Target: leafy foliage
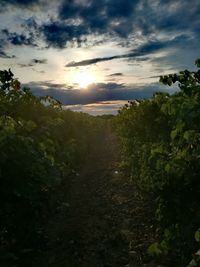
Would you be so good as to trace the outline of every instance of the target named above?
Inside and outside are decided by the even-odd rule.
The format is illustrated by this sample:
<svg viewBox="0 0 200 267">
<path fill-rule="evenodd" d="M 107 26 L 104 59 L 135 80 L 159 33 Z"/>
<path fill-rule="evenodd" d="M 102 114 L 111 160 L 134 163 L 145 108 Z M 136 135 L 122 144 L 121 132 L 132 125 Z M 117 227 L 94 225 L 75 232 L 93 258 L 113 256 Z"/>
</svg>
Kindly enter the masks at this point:
<svg viewBox="0 0 200 267">
<path fill-rule="evenodd" d="M 60 188 L 64 187 L 67 188 L 71 180 L 76 174 L 79 168 L 90 151 L 91 142 L 99 132 L 104 122 L 85 114 L 77 113 L 61 109 L 60 103 L 48 96 L 39 98 L 34 96 L 28 88 L 21 88 L 20 82 L 14 78 L 14 74 L 10 71 L 0 71 L 0 238 L 1 242 L 0 249 L 0 261 L 7 265 L 10 261 L 10 266 L 23 266 L 22 258 L 25 258 L 24 253 L 29 257 L 35 250 L 42 249 L 40 243 L 41 239 L 44 240 L 43 231 L 44 223 L 48 218 L 48 209 L 55 209 L 61 193 Z"/>
<path fill-rule="evenodd" d="M 171 95 L 164 93 L 156 93 L 150 100 L 134 101 L 123 107 L 120 111 L 117 119 L 118 131 L 122 141 L 124 159 L 123 157 L 124 167 L 129 170 L 131 176 L 145 192 L 153 193 L 156 199 L 157 206 L 156 215 L 163 229 L 163 240 L 159 243 L 153 244 L 149 249 L 150 254 L 159 256 L 162 255 L 165 263 L 169 261 L 169 266 L 185 266 L 188 262 L 192 253 L 198 248 L 193 237 L 195 231 L 199 228 L 200 222 L 200 185 L 199 181 L 200 169 L 200 64 L 200 60 L 196 60 L 196 64 L 198 69 L 195 73 L 187 70 L 183 71 L 178 74 L 172 74 L 161 77 L 160 81 L 165 84 L 170 86 L 176 82 L 180 89 L 175 93 Z"/>
</svg>

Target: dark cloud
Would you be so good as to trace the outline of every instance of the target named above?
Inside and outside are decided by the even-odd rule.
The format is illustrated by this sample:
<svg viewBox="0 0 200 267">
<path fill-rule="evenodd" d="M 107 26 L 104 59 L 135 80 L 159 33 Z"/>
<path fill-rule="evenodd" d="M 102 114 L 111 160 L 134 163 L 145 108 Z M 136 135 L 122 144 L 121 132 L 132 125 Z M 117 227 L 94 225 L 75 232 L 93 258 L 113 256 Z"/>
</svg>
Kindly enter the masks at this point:
<svg viewBox="0 0 200 267">
<path fill-rule="evenodd" d="M 200 3 L 198 0 L 186 1 L 188 0 L 164 1 L 160 0 L 159 3 L 156 8 L 159 12 L 160 16 L 156 15 L 156 11 L 155 7 L 154 10 L 151 5 L 148 6 L 150 14 L 152 14 L 152 15 L 149 20 L 153 25 L 155 25 L 157 30 L 163 30 L 171 32 L 172 31 L 178 31 L 195 30 L 195 29 L 199 24 L 199 20 L 198 18 L 200 10 Z"/>
<path fill-rule="evenodd" d="M 95 64 L 99 62 L 109 61 L 115 59 L 123 58 L 125 57 L 129 57 L 126 55 L 122 55 L 118 56 L 106 57 L 99 58 L 95 58 L 81 61 L 77 62 L 74 62 L 74 61 L 67 64 L 66 67 L 74 67 L 85 66 Z"/>
<path fill-rule="evenodd" d="M 39 27 L 38 23 L 37 23 L 35 18 L 34 17 L 30 17 L 30 18 L 24 20 L 23 24 L 22 22 L 22 27 L 26 29 L 26 30 L 33 29 L 37 31 Z"/>
<path fill-rule="evenodd" d="M 35 5 L 37 5 L 39 2 L 39 0 L 0 0 L 0 3 L 2 7 L 6 7 L 10 5 L 12 6 L 21 7 L 29 7 Z"/>
<path fill-rule="evenodd" d="M 123 73 L 114 73 L 107 76 L 110 77 L 115 77 L 118 76 L 116 77 L 120 76 L 124 76 Z"/>
<path fill-rule="evenodd" d="M 26 64 L 20 63 L 17 65 L 23 68 L 24 67 L 32 67 L 36 65 L 45 64 L 47 63 L 47 59 L 32 59 L 31 62 Z"/>
<path fill-rule="evenodd" d="M 0 40 L 0 58 L 10 59 L 11 58 L 15 58 L 15 56 L 14 55 L 10 55 L 5 52 L 5 49 L 6 45 L 3 40 Z"/>
<path fill-rule="evenodd" d="M 81 18 L 86 22 L 92 27 L 94 27 L 93 24 L 98 25 L 107 19 L 107 17 L 117 18 L 121 18 L 130 17 L 133 13 L 136 6 L 139 1 L 137 0 L 126 0 L 126 4 L 124 4 L 124 0 L 103 0 L 99 1 L 93 0 L 78 1 L 72 0 L 65 0 L 62 5 L 61 5 L 59 14 L 62 19 L 77 18 Z M 95 22 L 97 23 L 90 23 L 91 21 Z"/>
<path fill-rule="evenodd" d="M 46 64 L 47 63 L 47 59 L 32 59 L 33 64 Z"/>
<path fill-rule="evenodd" d="M 6 41 L 11 44 L 14 45 L 19 46 L 23 45 L 32 46 L 37 46 L 35 38 L 33 33 L 30 32 L 27 37 L 25 34 L 19 34 L 15 32 L 8 32 L 10 31 L 6 29 L 2 29 L 4 30 L 1 30 L 1 34 L 7 38 L 3 41 Z"/>
<path fill-rule="evenodd" d="M 1 50 L 1 47 L 0 50 L 0 58 L 7 58 L 7 59 L 11 58 L 15 58 L 15 57 L 13 54 L 12 56 L 8 55 L 5 51 Z"/>
<path fill-rule="evenodd" d="M 138 43 L 134 41 L 138 38 L 145 43 L 152 42 L 152 35 L 155 36 L 160 32 L 167 33 L 170 39 L 184 31 L 188 33 L 190 36 L 195 35 L 195 37 L 200 36 L 199 25 L 200 1 L 196 0 L 189 1 L 185 0 L 170 1 L 158 0 L 103 0 L 99 1 L 95 0 L 57 0 L 58 11 L 55 9 L 54 19 L 48 19 L 48 21 L 39 22 L 32 18 L 26 19 L 26 28 L 28 35 L 7 32 L 7 36 L 10 42 L 15 45 L 36 45 L 35 38 L 33 32 L 33 28 L 38 38 L 43 38 L 48 47 L 64 48 L 69 45 L 73 45 L 80 46 L 89 42 L 88 37 L 92 35 L 92 42 L 96 44 L 95 36 L 104 40 L 110 38 L 114 38 L 119 44 L 122 39 L 134 48 Z M 48 9 L 48 3 L 43 0 L 0 0 L 1 7 L 11 5 L 19 8 L 36 6 L 40 7 L 44 4 Z"/>
<path fill-rule="evenodd" d="M 127 24 L 127 20 L 133 16 L 135 8 L 137 7 L 139 0 L 126 0 L 126 3 L 124 5 L 124 0 L 104 0 L 98 1 L 94 0 L 90 1 L 88 0 L 84 1 L 77 1 L 71 0 L 73 1 L 68 0 L 63 2 L 63 4 L 60 8 L 59 16 L 61 20 L 72 19 L 76 19 L 81 21 L 81 25 L 84 25 L 88 32 L 104 34 L 115 34 L 124 37 L 128 35 L 132 29 L 132 24 Z"/>
<path fill-rule="evenodd" d="M 43 81 L 35 82 L 31 82 L 25 85 L 31 88 L 38 88 L 38 87 L 42 89 L 42 90 L 45 89 L 45 90 L 48 89 L 58 89 L 56 88 L 63 90 L 69 89 L 70 90 L 74 88 L 65 84 L 67 83 L 52 83 L 52 81 L 50 80 L 48 81 Z"/>
<path fill-rule="evenodd" d="M 18 66 L 22 68 L 31 67 L 35 66 L 33 65 L 35 64 L 30 63 L 26 64 L 22 63 L 19 63 Z"/>
<path fill-rule="evenodd" d="M 15 33 L 9 33 L 8 38 L 11 43 L 15 45 L 36 45 L 34 32 L 38 38 L 43 38 L 48 47 L 63 48 L 70 45 L 75 45 L 79 47 L 90 42 L 96 45 L 97 39 L 102 38 L 102 42 L 111 38 L 120 44 L 128 45 L 134 47 L 138 46 L 137 38 L 145 44 L 152 43 L 152 36 L 156 36 L 160 32 L 167 35 L 168 39 L 171 39 L 184 31 L 189 35 L 195 37 L 197 41 L 200 35 L 199 26 L 200 0 L 195 0 L 190 1 L 184 0 L 171 1 L 155 0 L 103 0 L 99 1 L 95 0 L 63 0 L 57 1 L 58 9 L 52 17 L 47 22 L 39 22 L 32 18 L 26 19 L 26 28 L 28 35 Z M 41 6 L 43 4 L 47 5 L 46 1 L 38 0 L 0 0 L 0 2 L 3 6 L 8 5 L 12 5 L 20 8 L 22 7 Z"/>
<path fill-rule="evenodd" d="M 129 100 L 137 99 L 148 98 L 152 96 L 156 91 L 174 91 L 174 88 L 169 88 L 165 86 L 158 84 L 153 84 L 141 86 L 141 85 L 136 86 L 133 85 L 129 86 L 124 84 L 112 83 L 104 83 L 94 84 L 90 85 L 87 89 L 81 90 L 70 87 L 66 87 L 66 84 L 54 84 L 50 81 L 46 81 L 48 82 L 32 83 L 26 84 L 26 86 L 30 87 L 34 94 L 41 96 L 49 95 L 60 101 L 64 105 L 89 104 L 101 101 Z"/>
<path fill-rule="evenodd" d="M 98 1 L 94 0 L 90 1 L 89 0 L 81 1 L 69 0 L 65 0 L 60 7 L 57 21 L 50 21 L 41 26 L 40 29 L 46 41 L 48 46 L 60 48 L 64 48 L 68 43 L 72 43 L 80 46 L 87 43 L 87 36 L 92 34 L 94 40 L 94 35 L 101 35 L 118 36 L 124 38 L 129 35 L 133 28 L 132 24 L 128 23 L 127 25 L 127 20 L 132 16 L 139 0 L 127 0 L 125 5 L 123 0 L 104 0 Z M 97 41 L 93 40 L 94 44 Z"/>
<path fill-rule="evenodd" d="M 66 42 L 72 43 L 72 42 L 77 44 L 77 46 L 79 46 L 84 42 L 86 42 L 86 38 L 83 36 L 88 34 L 88 32 L 86 28 L 80 25 L 79 26 L 75 25 L 68 25 L 67 23 L 63 22 L 50 22 L 40 27 L 40 31 L 41 31 L 48 46 L 48 47 L 53 46 L 51 47 L 62 48 L 66 47 Z"/>
<path fill-rule="evenodd" d="M 103 0 L 99 1 L 93 0 L 65 0 L 60 6 L 56 21 L 50 21 L 41 26 L 40 29 L 49 47 L 65 48 L 69 43 L 73 43 L 79 46 L 88 42 L 88 36 L 92 35 L 95 43 L 94 36 L 96 35 L 103 38 L 117 38 L 122 39 L 131 45 L 135 45 L 135 38 L 137 38 L 137 34 L 139 31 L 141 40 L 145 38 L 147 42 L 151 42 L 152 35 L 154 35 L 160 31 L 166 32 L 170 39 L 182 31 L 188 31 L 191 35 L 195 34 L 199 35 L 199 22 L 198 15 L 200 11 L 200 2 L 197 0 L 193 0 L 192 3 L 185 0 L 170 1 L 156 0 L 143 1 L 143 0 L 115 0 Z M 131 34 L 134 38 L 131 42 Z"/>
<path fill-rule="evenodd" d="M 71 62 L 66 65 L 66 67 L 72 67 L 85 66 L 95 64 L 99 62 L 110 61 L 110 60 L 128 58 L 133 58 L 138 59 L 138 57 L 150 54 L 166 48 L 170 48 L 174 46 L 184 46 L 190 39 L 190 37 L 186 35 L 180 35 L 170 40 L 164 41 L 155 40 L 140 46 L 138 48 L 127 54 L 119 55 L 109 57 L 95 58 L 81 61 L 77 62 Z M 142 59 L 146 61 L 146 58 Z"/>
</svg>

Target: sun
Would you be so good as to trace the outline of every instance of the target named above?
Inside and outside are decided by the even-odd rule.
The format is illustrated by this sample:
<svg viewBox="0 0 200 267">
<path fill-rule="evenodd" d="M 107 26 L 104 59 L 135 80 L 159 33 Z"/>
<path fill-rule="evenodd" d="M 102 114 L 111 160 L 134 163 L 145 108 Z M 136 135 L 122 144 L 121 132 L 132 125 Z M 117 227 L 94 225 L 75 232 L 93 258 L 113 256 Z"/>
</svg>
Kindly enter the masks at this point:
<svg viewBox="0 0 200 267">
<path fill-rule="evenodd" d="M 77 72 L 74 76 L 74 83 L 78 84 L 81 88 L 85 88 L 89 85 L 93 83 L 95 83 L 95 79 L 94 75 L 93 75 L 88 72 L 83 71 L 81 72 Z"/>
</svg>

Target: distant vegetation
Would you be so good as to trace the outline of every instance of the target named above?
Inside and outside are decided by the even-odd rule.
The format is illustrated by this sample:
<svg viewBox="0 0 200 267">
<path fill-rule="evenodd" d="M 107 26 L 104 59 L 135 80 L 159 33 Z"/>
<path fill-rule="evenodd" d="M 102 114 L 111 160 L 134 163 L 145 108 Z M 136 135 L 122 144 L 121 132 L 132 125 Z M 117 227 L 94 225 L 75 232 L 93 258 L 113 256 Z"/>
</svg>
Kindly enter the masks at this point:
<svg viewBox="0 0 200 267">
<path fill-rule="evenodd" d="M 162 239 L 150 247 L 148 252 L 166 265 L 171 266 L 186 266 L 192 254 L 198 251 L 191 262 L 189 266 L 199 266 L 200 258 L 200 243 L 200 229 L 200 132 L 200 59 L 195 62 L 199 70 L 193 72 L 186 70 L 179 73 L 161 77 L 160 81 L 165 84 L 170 86 L 177 82 L 179 86 L 180 90 L 171 95 L 164 93 L 156 93 L 150 100 L 134 101 L 129 103 L 121 109 L 117 118 L 117 128 L 123 144 L 123 165 L 126 170 L 128 169 L 133 180 L 146 192 L 154 195 L 157 205 L 156 216 L 162 228 Z"/>
<path fill-rule="evenodd" d="M 105 116 L 93 117 L 86 114 L 63 110 L 59 102 L 50 97 L 35 97 L 28 88 L 22 88 L 20 83 L 13 75 L 11 71 L 0 71 L 0 241 L 0 260 L 4 266 L 29 266 L 31 257 L 39 253 L 45 243 L 44 226 L 49 217 L 49 210 L 55 209 L 62 200 L 62 195 L 66 194 L 72 179 L 77 176 L 92 148 L 101 138 L 106 138 L 103 134 L 103 129 L 109 124 L 114 125 L 121 141 L 122 149 L 122 164 L 123 168 L 144 193 L 152 195 L 156 203 L 156 217 L 160 226 L 161 239 L 149 247 L 148 254 L 156 258 L 158 262 L 167 266 L 199 266 L 200 258 L 200 134 L 200 60 L 196 60 L 197 69 L 196 73 L 186 70 L 179 73 L 161 77 L 161 82 L 170 86 L 174 83 L 178 83 L 180 90 L 171 95 L 164 93 L 157 93 L 150 99 L 130 102 L 122 108 L 117 116 Z"/>
</svg>

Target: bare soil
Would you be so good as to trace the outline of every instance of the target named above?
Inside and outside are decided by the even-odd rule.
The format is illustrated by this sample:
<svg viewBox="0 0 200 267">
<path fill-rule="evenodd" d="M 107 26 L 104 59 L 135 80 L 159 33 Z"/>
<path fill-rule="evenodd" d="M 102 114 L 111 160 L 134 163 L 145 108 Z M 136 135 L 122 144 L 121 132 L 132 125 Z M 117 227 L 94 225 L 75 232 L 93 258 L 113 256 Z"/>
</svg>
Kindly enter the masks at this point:
<svg viewBox="0 0 200 267">
<path fill-rule="evenodd" d="M 157 236 L 152 200 L 145 198 L 135 185 L 118 169 L 119 163 L 119 150 L 118 141 L 109 128 L 97 144 L 94 143 L 92 149 L 80 171 L 80 173 L 73 179 L 69 188 L 63 188 L 64 193 L 62 199 L 57 208 L 52 213 L 50 219 L 45 228 L 46 242 L 44 249 L 39 258 L 34 261 L 33 266 L 52 267 L 119 267 L 156 266 L 147 255 L 146 251 L 149 245 L 154 242 Z"/>
</svg>

